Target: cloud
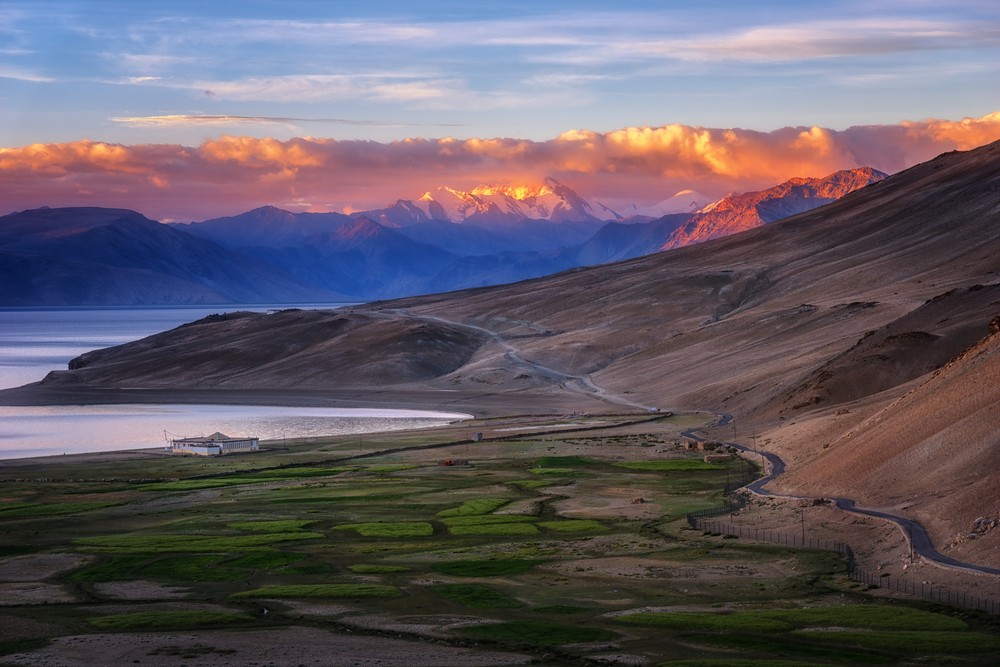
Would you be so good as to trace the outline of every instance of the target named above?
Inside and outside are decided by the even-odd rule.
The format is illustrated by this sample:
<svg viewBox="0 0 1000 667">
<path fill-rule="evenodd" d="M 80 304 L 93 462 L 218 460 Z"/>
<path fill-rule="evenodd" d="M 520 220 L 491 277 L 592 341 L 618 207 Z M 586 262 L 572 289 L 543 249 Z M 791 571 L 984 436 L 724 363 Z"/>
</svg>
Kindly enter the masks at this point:
<svg viewBox="0 0 1000 667">
<path fill-rule="evenodd" d="M 243 125 L 279 125 L 293 127 L 302 124 L 314 123 L 327 124 L 340 124 L 358 126 L 393 127 L 415 126 L 420 124 L 406 123 L 392 123 L 372 121 L 326 118 L 309 118 L 219 115 L 163 115 L 161 116 L 131 117 L 110 117 L 111 121 L 134 127 L 238 126 Z"/>
<path fill-rule="evenodd" d="M 508 138 L 433 139 L 415 138 L 387 143 L 303 138 L 285 141 L 226 135 L 194 147 L 165 144 L 122 145 L 88 141 L 0 149 L 0 182 L 7 208 L 72 205 L 79 190 L 91 191 L 89 202 L 132 208 L 156 218 L 197 220 L 237 212 L 265 204 L 295 208 L 305 202 L 323 202 L 328 209 L 381 207 L 398 197 L 412 198 L 441 185 L 469 189 L 482 182 L 534 183 L 551 174 L 586 196 L 603 201 L 658 201 L 680 190 L 693 189 L 710 196 L 766 188 L 795 176 L 823 176 L 840 169 L 868 166 L 892 173 L 950 150 L 965 150 L 1000 139 L 1000 111 L 986 116 L 955 121 L 933 119 L 888 125 L 855 126 L 841 131 L 817 127 L 788 127 L 770 132 L 677 125 L 626 128 L 606 133 L 573 129 L 545 142 Z"/>
</svg>

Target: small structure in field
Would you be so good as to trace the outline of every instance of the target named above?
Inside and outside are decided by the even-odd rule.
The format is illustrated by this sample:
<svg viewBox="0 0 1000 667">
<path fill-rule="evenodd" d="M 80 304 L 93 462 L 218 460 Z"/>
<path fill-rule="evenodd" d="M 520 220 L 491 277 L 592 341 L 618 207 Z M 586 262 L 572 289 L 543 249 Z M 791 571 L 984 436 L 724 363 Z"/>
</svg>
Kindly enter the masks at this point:
<svg viewBox="0 0 1000 667">
<path fill-rule="evenodd" d="M 173 454 L 189 454 L 205 456 L 224 455 L 238 453 L 244 453 L 259 450 L 259 438 L 254 437 L 240 438 L 234 438 L 218 432 L 206 437 L 180 438 L 171 440 L 168 449 Z"/>
<path fill-rule="evenodd" d="M 483 433 L 481 432 L 475 432 L 472 437 L 472 441 L 475 442 L 481 442 L 483 439 Z"/>
</svg>

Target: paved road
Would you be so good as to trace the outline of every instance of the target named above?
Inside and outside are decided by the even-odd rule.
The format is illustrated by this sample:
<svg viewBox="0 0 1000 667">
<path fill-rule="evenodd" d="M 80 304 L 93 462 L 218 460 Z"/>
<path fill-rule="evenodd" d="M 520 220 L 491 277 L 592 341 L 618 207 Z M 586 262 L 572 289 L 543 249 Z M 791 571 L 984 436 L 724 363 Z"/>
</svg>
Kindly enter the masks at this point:
<svg viewBox="0 0 1000 667">
<path fill-rule="evenodd" d="M 506 350 L 506 356 L 516 363 L 529 368 L 554 383 L 562 386 L 570 391 L 593 396 L 606 402 L 638 408 L 644 410 L 650 410 L 649 406 L 643 406 L 626 398 L 609 393 L 602 388 L 594 384 L 588 375 L 578 376 L 564 373 L 546 366 L 527 360 L 520 356 L 520 351 L 505 340 L 496 332 L 479 326 L 428 315 L 417 315 L 404 310 L 397 309 L 392 311 L 410 318 L 434 321 L 477 331 L 486 334 Z"/>
<path fill-rule="evenodd" d="M 875 517 L 890 521 L 900 526 L 909 537 L 913 550 L 925 559 L 941 566 L 976 573 L 1000 575 L 1000 569 L 970 564 L 942 555 L 935 549 L 927 532 L 918 522 L 902 517 L 874 510 L 858 507 L 853 500 L 842 498 L 827 498 L 835 503 L 838 508 L 856 514 Z M 775 453 L 759 451 L 734 443 L 723 443 L 764 458 L 771 464 L 770 474 L 753 482 L 746 487 L 761 495 L 783 498 L 802 499 L 812 499 L 812 497 L 777 494 L 762 488 L 785 471 L 785 464 Z M 728 425 L 733 419 L 732 415 L 719 412 L 712 412 L 721 418 L 715 427 Z M 705 441 L 694 433 L 695 429 L 691 429 L 681 434 L 696 441 Z"/>
<path fill-rule="evenodd" d="M 498 334 L 486 328 L 427 315 L 415 315 L 403 310 L 392 311 L 412 318 L 430 320 L 474 330 L 488 335 L 507 351 L 507 356 L 517 363 L 531 368 L 548 379 L 572 391 L 593 395 L 607 402 L 630 406 L 646 410 L 650 408 L 607 392 L 593 383 L 588 376 L 579 376 L 567 374 L 522 358 L 518 349 L 511 345 Z M 853 500 L 842 498 L 829 498 L 839 508 L 855 514 L 876 517 L 890 521 L 902 527 L 909 537 L 913 550 L 929 561 L 941 566 L 976 573 L 1000 575 L 1000 569 L 968 564 L 940 554 L 934 547 L 926 531 L 918 522 L 902 517 L 874 510 L 857 507 Z M 770 464 L 770 473 L 746 486 L 760 495 L 796 499 L 812 499 L 812 497 L 777 494 L 762 488 L 785 471 L 785 462 L 774 453 L 754 450 L 736 443 L 724 443 L 730 446 L 766 459 Z M 733 420 L 733 415 L 712 411 L 721 419 L 714 426 L 726 426 Z M 697 428 L 681 433 L 686 437 L 698 441 L 706 440 L 694 433 Z"/>
</svg>

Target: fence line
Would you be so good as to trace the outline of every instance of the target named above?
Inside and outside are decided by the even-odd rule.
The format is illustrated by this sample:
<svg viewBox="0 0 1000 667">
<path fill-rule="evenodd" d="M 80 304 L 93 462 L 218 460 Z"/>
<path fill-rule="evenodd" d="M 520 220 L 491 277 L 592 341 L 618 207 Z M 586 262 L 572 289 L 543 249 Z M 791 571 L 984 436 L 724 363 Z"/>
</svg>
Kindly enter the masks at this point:
<svg viewBox="0 0 1000 667">
<path fill-rule="evenodd" d="M 870 588 L 883 588 L 955 606 L 984 611 L 994 614 L 1000 614 L 1000 602 L 956 592 L 937 586 L 909 581 L 886 574 L 877 575 L 857 569 L 853 549 L 846 543 L 810 537 L 803 532 L 798 534 L 704 520 L 705 518 L 733 512 L 735 508 L 728 506 L 706 510 L 717 513 L 706 515 L 701 512 L 694 512 L 687 515 L 687 521 L 692 528 L 719 535 L 727 535 L 786 546 L 832 551 L 846 555 L 848 559 L 848 577 L 852 580 L 865 584 Z"/>
</svg>

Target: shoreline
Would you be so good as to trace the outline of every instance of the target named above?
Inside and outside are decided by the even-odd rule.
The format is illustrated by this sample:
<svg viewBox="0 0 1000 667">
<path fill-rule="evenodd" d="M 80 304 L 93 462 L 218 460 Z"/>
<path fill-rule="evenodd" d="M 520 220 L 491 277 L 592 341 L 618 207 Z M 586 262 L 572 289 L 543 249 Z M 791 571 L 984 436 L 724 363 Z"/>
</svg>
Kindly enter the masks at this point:
<svg viewBox="0 0 1000 667">
<path fill-rule="evenodd" d="M 620 407 L 590 396 L 573 392 L 517 391 L 513 392 L 456 390 L 408 386 L 313 389 L 260 388 L 250 389 L 207 388 L 165 388 L 127 389 L 81 386 L 44 386 L 39 382 L 20 387 L 0 390 L 0 407 L 26 407 L 86 405 L 159 404 L 294 407 L 319 408 L 409 409 L 470 414 L 475 418 L 494 417 L 515 414 L 551 414 L 555 412 L 603 412 Z"/>
</svg>

